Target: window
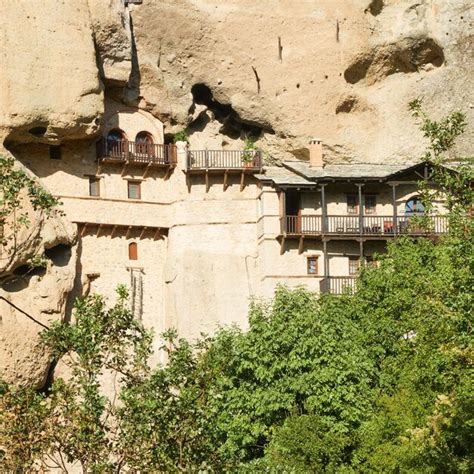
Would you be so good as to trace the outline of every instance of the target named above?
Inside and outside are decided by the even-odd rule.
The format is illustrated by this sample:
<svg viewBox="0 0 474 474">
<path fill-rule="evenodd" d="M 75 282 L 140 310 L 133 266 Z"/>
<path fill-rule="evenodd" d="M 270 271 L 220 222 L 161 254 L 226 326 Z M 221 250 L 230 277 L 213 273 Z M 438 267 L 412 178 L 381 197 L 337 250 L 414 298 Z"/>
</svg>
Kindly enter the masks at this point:
<svg viewBox="0 0 474 474">
<path fill-rule="evenodd" d="M 135 140 L 135 152 L 140 155 L 150 156 L 154 156 L 154 152 L 155 148 L 152 136 L 148 132 L 142 131 L 137 134 Z"/>
<path fill-rule="evenodd" d="M 349 275 L 357 275 L 359 271 L 360 265 L 360 261 L 359 257 L 355 256 L 350 256 L 348 260 L 349 266 Z"/>
<path fill-rule="evenodd" d="M 107 137 L 107 141 L 110 142 L 115 142 L 126 139 L 125 133 L 122 130 L 118 129 L 113 129 L 108 132 Z"/>
<path fill-rule="evenodd" d="M 140 187 L 141 183 L 138 181 L 128 181 L 128 198 L 131 199 L 141 199 L 141 192 Z"/>
<path fill-rule="evenodd" d="M 310 275 L 317 275 L 318 273 L 318 256 L 310 256 L 308 257 L 307 258 L 307 274 Z"/>
<path fill-rule="evenodd" d="M 376 213 L 376 196 L 374 195 L 365 195 L 364 198 L 364 207 L 365 207 L 364 211 L 366 215 L 371 215 Z"/>
<path fill-rule="evenodd" d="M 89 177 L 89 196 L 93 196 L 96 197 L 100 196 L 100 178 L 94 177 Z"/>
<path fill-rule="evenodd" d="M 355 195 L 350 194 L 352 195 L 347 195 L 347 213 L 350 214 L 358 214 L 359 210 L 358 209 L 358 196 L 354 194 Z"/>
<path fill-rule="evenodd" d="M 408 200 L 405 205 L 405 215 L 423 215 L 425 211 L 425 208 L 419 197 L 416 196 Z"/>
<path fill-rule="evenodd" d="M 118 129 L 114 129 L 108 132 L 106 140 L 106 155 L 111 157 L 120 158 L 127 152 L 127 143 L 125 134 L 122 130 Z"/>
<path fill-rule="evenodd" d="M 128 249 L 128 254 L 129 260 L 138 260 L 138 248 L 137 243 L 133 242 L 129 244 Z"/>
<path fill-rule="evenodd" d="M 50 146 L 49 149 L 49 153 L 50 159 L 57 160 L 61 160 L 62 158 L 61 151 L 61 147 L 59 146 Z"/>
</svg>

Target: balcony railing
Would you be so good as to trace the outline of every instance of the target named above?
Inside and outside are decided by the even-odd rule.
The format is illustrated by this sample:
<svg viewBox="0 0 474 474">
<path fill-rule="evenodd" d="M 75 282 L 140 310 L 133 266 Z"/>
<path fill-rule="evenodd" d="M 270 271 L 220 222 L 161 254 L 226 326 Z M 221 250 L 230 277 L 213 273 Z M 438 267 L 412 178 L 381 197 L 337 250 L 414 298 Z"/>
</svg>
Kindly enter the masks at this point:
<svg viewBox="0 0 474 474">
<path fill-rule="evenodd" d="M 403 234 L 414 235 L 443 234 L 448 232 L 448 216 L 363 216 L 361 220 L 358 216 L 340 216 L 328 215 L 324 221 L 322 215 L 302 215 L 300 216 L 286 216 L 281 218 L 281 233 L 287 235 L 334 235 L 391 236 Z"/>
<path fill-rule="evenodd" d="M 177 159 L 176 149 L 175 145 L 169 145 L 135 142 L 124 140 L 110 140 L 104 139 L 98 143 L 98 156 L 99 160 L 103 160 L 121 162 L 129 162 L 161 165 L 168 166 L 175 166 Z"/>
<path fill-rule="evenodd" d="M 320 285 L 320 291 L 323 293 L 341 294 L 350 293 L 354 293 L 356 286 L 356 276 L 331 276 L 325 278 L 321 280 Z"/>
<path fill-rule="evenodd" d="M 187 170 L 245 170 L 260 171 L 263 165 L 262 154 L 261 150 L 197 150 L 188 152 L 187 161 Z"/>
</svg>

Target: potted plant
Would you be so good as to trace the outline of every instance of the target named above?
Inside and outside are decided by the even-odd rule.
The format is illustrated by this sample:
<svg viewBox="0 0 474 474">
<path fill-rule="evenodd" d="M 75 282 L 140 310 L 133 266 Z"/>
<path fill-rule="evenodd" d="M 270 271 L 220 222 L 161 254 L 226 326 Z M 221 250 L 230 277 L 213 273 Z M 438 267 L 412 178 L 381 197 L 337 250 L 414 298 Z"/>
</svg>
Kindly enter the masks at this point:
<svg viewBox="0 0 474 474">
<path fill-rule="evenodd" d="M 255 141 L 251 138 L 246 136 L 244 144 L 244 149 L 242 155 L 242 161 L 245 167 L 250 167 L 254 166 L 254 160 L 257 154 L 257 149 Z"/>
</svg>

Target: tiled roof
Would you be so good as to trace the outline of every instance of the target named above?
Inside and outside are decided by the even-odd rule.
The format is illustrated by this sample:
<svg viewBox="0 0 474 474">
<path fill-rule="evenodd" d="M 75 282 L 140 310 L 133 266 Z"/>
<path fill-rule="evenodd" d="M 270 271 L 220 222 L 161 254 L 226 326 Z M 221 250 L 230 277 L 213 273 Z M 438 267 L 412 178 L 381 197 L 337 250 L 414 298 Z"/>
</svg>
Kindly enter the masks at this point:
<svg viewBox="0 0 474 474">
<path fill-rule="evenodd" d="M 303 186 L 308 185 L 314 185 L 313 181 L 308 181 L 308 180 L 292 171 L 287 168 L 280 166 L 265 166 L 265 172 L 256 175 L 256 178 L 262 181 L 271 181 L 278 185 L 299 185 Z"/>
<path fill-rule="evenodd" d="M 396 173 L 407 170 L 416 165 L 415 163 L 407 164 L 384 164 L 360 163 L 338 164 L 328 164 L 322 168 L 310 167 L 308 162 L 298 161 L 284 162 L 285 167 L 309 179 L 325 178 L 332 179 L 352 179 L 356 178 L 365 179 L 381 179 L 386 178 Z"/>
</svg>

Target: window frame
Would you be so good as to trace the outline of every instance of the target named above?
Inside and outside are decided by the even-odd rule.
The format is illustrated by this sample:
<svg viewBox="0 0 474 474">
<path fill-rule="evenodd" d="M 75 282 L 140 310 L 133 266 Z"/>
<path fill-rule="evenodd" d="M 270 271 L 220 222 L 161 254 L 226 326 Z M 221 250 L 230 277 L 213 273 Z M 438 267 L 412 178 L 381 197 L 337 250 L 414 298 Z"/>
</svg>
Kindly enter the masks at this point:
<svg viewBox="0 0 474 474">
<path fill-rule="evenodd" d="M 359 202 L 358 195 L 356 194 L 346 194 L 346 211 L 348 215 L 355 215 L 359 214 Z M 354 204 L 352 205 L 349 203 L 350 199 L 354 199 Z"/>
<path fill-rule="evenodd" d="M 100 197 L 101 195 L 101 183 L 100 185 L 101 178 L 96 176 L 88 176 L 89 188 L 89 197 Z M 93 189 L 91 187 L 93 182 L 97 184 L 97 194 L 92 194 L 91 190 Z"/>
<path fill-rule="evenodd" d="M 377 203 L 377 198 L 376 194 L 365 194 L 364 197 L 364 214 L 367 215 L 376 215 Z M 367 198 L 373 199 L 373 203 L 372 210 L 369 212 L 367 209 Z"/>
<path fill-rule="evenodd" d="M 319 274 L 319 255 L 309 255 L 306 257 L 306 261 L 307 275 L 312 276 L 318 276 Z M 310 271 L 311 267 L 311 262 L 314 262 L 314 272 Z"/>
<path fill-rule="evenodd" d="M 138 259 L 138 246 L 137 242 L 130 242 L 128 245 L 128 259 L 132 261 L 137 261 Z"/>
<path fill-rule="evenodd" d="M 361 260 L 359 256 L 349 255 L 348 258 L 348 275 L 351 276 L 357 276 L 359 273 L 361 266 Z M 355 272 L 353 266 L 355 262 L 356 267 Z"/>
<path fill-rule="evenodd" d="M 142 197 L 141 192 L 141 185 L 142 181 L 138 180 L 127 180 L 127 195 L 128 199 L 133 200 L 141 200 Z M 130 186 L 133 185 L 137 185 L 138 195 L 138 197 L 131 197 L 130 194 Z"/>
</svg>

